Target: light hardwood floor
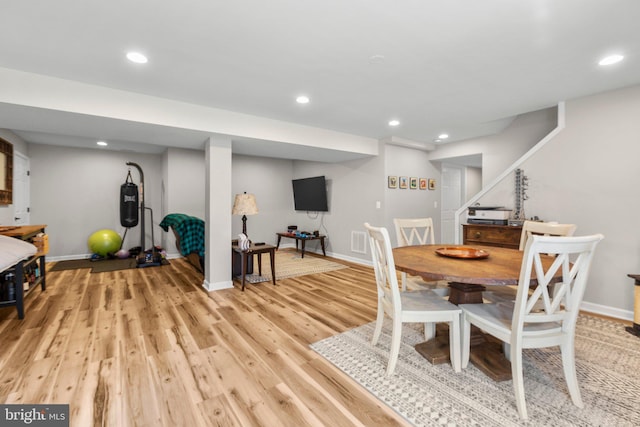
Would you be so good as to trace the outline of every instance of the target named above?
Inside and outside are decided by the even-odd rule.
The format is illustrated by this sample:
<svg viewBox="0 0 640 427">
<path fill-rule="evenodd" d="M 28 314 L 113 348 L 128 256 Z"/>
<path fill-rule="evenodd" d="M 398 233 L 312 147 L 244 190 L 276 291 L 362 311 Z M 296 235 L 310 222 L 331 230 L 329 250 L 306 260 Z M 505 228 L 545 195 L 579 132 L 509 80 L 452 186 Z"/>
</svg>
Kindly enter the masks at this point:
<svg viewBox="0 0 640 427">
<path fill-rule="evenodd" d="M 47 272 L 47 292 L 41 293 L 39 289 L 27 297 L 25 319 L 19 321 L 14 307 L 0 308 L 0 403 L 69 403 L 72 426 L 383 426 L 408 425 L 404 420 L 308 347 L 310 343 L 375 320 L 376 292 L 372 269 L 353 264 L 339 271 L 280 280 L 275 287 L 269 282 L 248 286 L 244 293 L 237 288 L 209 293 L 201 287 L 202 277 L 183 259 L 175 259 L 168 266 L 91 274 L 88 269 Z"/>
</svg>

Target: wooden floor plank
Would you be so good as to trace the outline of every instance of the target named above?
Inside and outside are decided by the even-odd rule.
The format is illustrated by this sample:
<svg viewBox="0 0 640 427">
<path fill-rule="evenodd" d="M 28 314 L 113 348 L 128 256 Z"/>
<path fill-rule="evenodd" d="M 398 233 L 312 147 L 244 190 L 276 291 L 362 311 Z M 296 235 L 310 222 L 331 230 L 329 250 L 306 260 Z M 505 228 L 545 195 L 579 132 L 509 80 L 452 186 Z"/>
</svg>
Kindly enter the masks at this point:
<svg viewBox="0 0 640 427">
<path fill-rule="evenodd" d="M 371 321 L 375 318 L 377 296 L 371 268 L 350 264 L 342 270 L 278 280 L 276 287 L 270 282 L 248 285 L 243 293 L 236 282 L 235 288 L 208 293 L 202 287 L 203 277 L 184 259 L 174 259 L 166 266 L 91 274 L 90 269 L 47 271 L 47 291 L 29 294 L 25 302 L 25 320 L 17 319 L 15 308 L 0 308 L 0 403 L 69 403 L 72 426 L 184 426 L 401 426 L 407 423 L 365 390 L 310 349 L 311 343 Z"/>
</svg>

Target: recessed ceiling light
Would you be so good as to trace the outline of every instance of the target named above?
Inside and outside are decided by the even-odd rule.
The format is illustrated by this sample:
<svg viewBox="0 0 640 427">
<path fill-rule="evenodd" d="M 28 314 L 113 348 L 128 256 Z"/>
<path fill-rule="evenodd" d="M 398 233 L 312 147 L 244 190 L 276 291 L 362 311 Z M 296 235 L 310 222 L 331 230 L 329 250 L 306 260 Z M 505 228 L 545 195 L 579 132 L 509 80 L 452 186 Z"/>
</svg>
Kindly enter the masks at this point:
<svg viewBox="0 0 640 427">
<path fill-rule="evenodd" d="M 441 134 L 437 137 L 440 139 L 445 139 L 449 138 L 449 135 L 445 133 Z"/>
<path fill-rule="evenodd" d="M 310 102 L 310 98 L 307 96 L 303 95 L 296 97 L 296 102 L 300 104 L 306 104 Z"/>
<path fill-rule="evenodd" d="M 624 56 L 619 54 L 615 54 L 603 58 L 597 63 L 602 66 L 611 65 L 619 62 L 623 60 Z"/>
<path fill-rule="evenodd" d="M 384 62 L 385 62 L 385 56 L 378 54 L 374 55 L 373 55 L 369 58 L 369 62 L 373 64 L 380 64 Z"/>
<path fill-rule="evenodd" d="M 128 52 L 126 56 L 129 61 L 136 63 L 143 64 L 148 62 L 148 60 L 146 56 L 138 52 Z"/>
<path fill-rule="evenodd" d="M 395 120 L 390 120 L 388 123 L 389 126 L 393 126 L 393 127 L 397 126 L 401 125 L 400 124 L 399 120 L 393 119 Z"/>
<path fill-rule="evenodd" d="M 107 146 L 108 144 L 107 142 L 103 141 L 97 141 L 97 143 L 96 144 L 100 146 Z"/>
</svg>

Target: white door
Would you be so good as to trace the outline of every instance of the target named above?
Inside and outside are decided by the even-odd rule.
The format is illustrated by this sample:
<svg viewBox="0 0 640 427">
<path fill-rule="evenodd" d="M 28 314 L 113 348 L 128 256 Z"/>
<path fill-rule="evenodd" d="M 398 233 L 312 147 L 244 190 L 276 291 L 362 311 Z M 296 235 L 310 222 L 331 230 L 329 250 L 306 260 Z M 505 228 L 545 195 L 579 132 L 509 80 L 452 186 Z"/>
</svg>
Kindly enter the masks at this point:
<svg viewBox="0 0 640 427">
<path fill-rule="evenodd" d="M 441 195 L 442 199 L 441 208 L 441 243 L 446 244 L 458 244 L 455 241 L 455 212 L 461 207 L 464 202 L 464 178 L 465 168 L 461 166 L 449 164 L 442 164 L 441 185 Z"/>
<path fill-rule="evenodd" d="M 30 162 L 29 158 L 15 151 L 14 156 L 13 196 L 14 216 L 14 225 L 25 225 L 30 224 L 30 174 L 29 172 Z"/>
</svg>

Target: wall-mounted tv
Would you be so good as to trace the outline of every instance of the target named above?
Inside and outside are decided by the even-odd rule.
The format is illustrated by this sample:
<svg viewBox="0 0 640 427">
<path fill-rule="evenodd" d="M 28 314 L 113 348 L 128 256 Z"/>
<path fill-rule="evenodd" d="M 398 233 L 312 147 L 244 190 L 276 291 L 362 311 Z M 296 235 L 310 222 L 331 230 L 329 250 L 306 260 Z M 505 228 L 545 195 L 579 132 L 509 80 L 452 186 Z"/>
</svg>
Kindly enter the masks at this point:
<svg viewBox="0 0 640 427">
<path fill-rule="evenodd" d="M 315 211 L 324 212 L 328 211 L 327 193 L 325 177 L 323 176 L 319 176 L 310 178 L 296 179 L 292 180 L 294 203 L 294 209 L 297 211 Z"/>
</svg>

